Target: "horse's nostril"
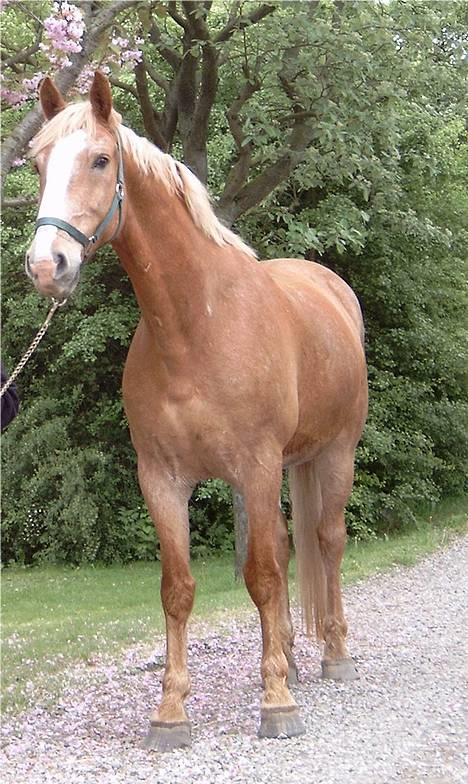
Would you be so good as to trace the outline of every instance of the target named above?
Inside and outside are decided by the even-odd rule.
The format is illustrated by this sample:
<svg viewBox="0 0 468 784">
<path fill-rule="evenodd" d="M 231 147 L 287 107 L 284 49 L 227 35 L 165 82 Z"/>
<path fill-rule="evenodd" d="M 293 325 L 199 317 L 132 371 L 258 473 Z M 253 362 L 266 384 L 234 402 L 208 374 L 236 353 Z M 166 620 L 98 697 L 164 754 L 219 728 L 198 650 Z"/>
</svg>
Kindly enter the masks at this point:
<svg viewBox="0 0 468 784">
<path fill-rule="evenodd" d="M 67 267 L 67 263 L 65 255 L 61 253 L 57 253 L 55 254 L 54 255 L 54 259 L 56 263 L 56 269 L 58 274 L 63 273 Z"/>
<path fill-rule="evenodd" d="M 31 268 L 30 259 L 30 254 L 26 252 L 25 259 L 25 265 L 27 274 L 31 277 L 34 277 L 34 274 Z"/>
</svg>

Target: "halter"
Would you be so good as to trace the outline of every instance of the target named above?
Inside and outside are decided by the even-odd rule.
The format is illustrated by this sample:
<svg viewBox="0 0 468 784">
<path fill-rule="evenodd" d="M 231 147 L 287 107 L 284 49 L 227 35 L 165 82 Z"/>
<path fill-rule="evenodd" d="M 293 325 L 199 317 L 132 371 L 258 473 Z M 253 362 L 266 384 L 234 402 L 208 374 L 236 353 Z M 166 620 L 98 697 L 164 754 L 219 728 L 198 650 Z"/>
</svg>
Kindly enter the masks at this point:
<svg viewBox="0 0 468 784">
<path fill-rule="evenodd" d="M 98 226 L 93 234 L 89 237 L 69 223 L 61 219 L 53 217 L 43 217 L 37 220 L 35 226 L 35 232 L 40 227 L 46 225 L 52 225 L 59 229 L 64 231 L 83 246 L 84 250 L 83 262 L 91 251 L 93 245 L 97 243 L 102 236 L 118 209 L 118 225 L 110 240 L 114 239 L 117 235 L 120 229 L 122 217 L 122 205 L 124 197 L 124 172 L 122 151 L 119 137 L 117 137 L 116 144 L 119 156 L 115 193 L 109 210 L 104 218 Z"/>
</svg>

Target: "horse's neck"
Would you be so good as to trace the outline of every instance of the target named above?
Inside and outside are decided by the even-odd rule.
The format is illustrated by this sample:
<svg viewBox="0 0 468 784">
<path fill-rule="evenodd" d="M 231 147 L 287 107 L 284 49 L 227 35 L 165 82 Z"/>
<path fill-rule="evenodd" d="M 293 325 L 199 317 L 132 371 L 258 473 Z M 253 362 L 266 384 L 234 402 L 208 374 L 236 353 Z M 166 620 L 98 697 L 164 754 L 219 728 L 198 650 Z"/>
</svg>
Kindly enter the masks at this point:
<svg viewBox="0 0 468 784">
<path fill-rule="evenodd" d="M 142 315 L 149 329 L 158 333 L 158 345 L 172 351 L 183 350 L 187 343 L 195 338 L 198 331 L 200 319 L 210 312 L 210 300 L 223 285 L 220 276 L 225 275 L 228 280 L 233 273 L 232 250 L 218 246 L 197 228 L 180 198 L 170 194 L 164 185 L 149 177 L 137 176 L 132 171 L 133 176 L 126 178 L 126 215 L 122 231 L 113 245 L 132 282 Z"/>
</svg>

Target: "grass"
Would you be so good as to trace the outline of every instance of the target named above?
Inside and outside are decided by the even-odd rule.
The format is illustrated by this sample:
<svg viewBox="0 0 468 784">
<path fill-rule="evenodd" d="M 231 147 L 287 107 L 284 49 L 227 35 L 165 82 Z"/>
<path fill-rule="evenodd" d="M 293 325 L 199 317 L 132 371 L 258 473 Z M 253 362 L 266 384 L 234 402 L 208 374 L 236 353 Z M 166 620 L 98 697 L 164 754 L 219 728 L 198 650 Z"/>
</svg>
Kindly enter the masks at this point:
<svg viewBox="0 0 468 784">
<path fill-rule="evenodd" d="M 137 563 L 123 566 L 71 568 L 67 567 L 9 568 L 2 571 L 2 661 L 3 711 L 17 713 L 32 704 L 50 705 L 56 700 L 63 686 L 64 670 L 77 662 L 92 662 L 105 655 L 114 656 L 124 649 L 144 643 L 150 646 L 156 634 L 165 631 L 159 595 L 160 564 L 155 563 Z M 440 506 L 432 516 L 422 516 L 417 526 L 393 536 L 364 542 L 349 542 L 343 565 L 343 578 L 345 584 L 400 565 L 408 566 L 468 529 L 467 505 L 461 501 L 451 501 Z M 193 572 L 198 584 L 194 618 L 215 622 L 221 615 L 243 612 L 252 606 L 245 587 L 234 580 L 232 556 L 214 556 L 210 559 L 193 562 Z M 291 582 L 294 587 L 294 562 L 291 566 Z"/>
<path fill-rule="evenodd" d="M 385 571 L 397 566 L 411 566 L 426 555 L 447 544 L 457 535 L 468 532 L 468 500 L 464 498 L 448 500 L 440 503 L 434 511 L 420 514 L 416 526 L 407 527 L 395 534 L 363 542 L 349 541 L 343 564 L 343 583 L 348 584 L 376 573 Z"/>
</svg>

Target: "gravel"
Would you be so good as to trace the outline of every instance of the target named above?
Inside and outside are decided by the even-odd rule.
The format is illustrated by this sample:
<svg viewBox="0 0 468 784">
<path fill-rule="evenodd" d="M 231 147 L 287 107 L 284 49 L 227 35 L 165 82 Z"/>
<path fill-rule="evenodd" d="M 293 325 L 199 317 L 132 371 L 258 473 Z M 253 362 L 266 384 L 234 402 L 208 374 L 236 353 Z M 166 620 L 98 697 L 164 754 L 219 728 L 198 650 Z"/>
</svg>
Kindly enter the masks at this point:
<svg viewBox="0 0 468 784">
<path fill-rule="evenodd" d="M 255 613 L 221 621 L 215 628 L 192 623 L 189 654 L 193 688 L 187 707 L 193 723 L 191 748 L 164 755 L 142 751 L 139 744 L 146 731 L 149 712 L 159 697 L 164 647 L 162 638 L 153 649 L 134 648 L 122 654 L 121 660 L 96 661 L 95 666 L 77 666 L 67 672 L 62 697 L 51 714 L 39 706 L 14 719 L 6 718 L 3 725 L 2 784 L 36 784 L 40 782 L 67 784 L 104 784 L 150 782 L 154 784 L 342 784 L 456 784 L 468 781 L 468 741 L 463 688 L 467 635 L 466 625 L 468 538 L 430 556 L 413 568 L 399 568 L 355 585 L 345 592 L 351 649 L 357 663 L 361 679 L 346 685 L 320 679 L 320 651 L 298 632 L 295 651 L 302 683 L 293 690 L 307 727 L 307 735 L 292 740 L 260 740 L 255 736 L 259 717 L 260 683 L 259 677 L 260 637 Z"/>
</svg>

